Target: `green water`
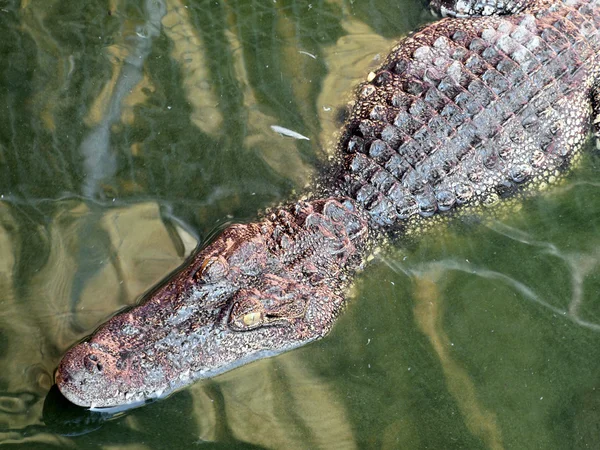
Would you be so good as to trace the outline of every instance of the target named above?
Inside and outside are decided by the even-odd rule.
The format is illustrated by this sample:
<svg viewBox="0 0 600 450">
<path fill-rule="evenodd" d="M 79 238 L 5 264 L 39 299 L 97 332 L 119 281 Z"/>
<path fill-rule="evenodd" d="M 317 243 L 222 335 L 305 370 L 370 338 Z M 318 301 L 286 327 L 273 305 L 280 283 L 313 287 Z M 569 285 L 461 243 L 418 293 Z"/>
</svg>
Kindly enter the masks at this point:
<svg viewBox="0 0 600 450">
<path fill-rule="evenodd" d="M 356 282 L 348 308 L 329 337 L 313 345 L 200 382 L 168 398 L 110 420 L 69 406 L 52 395 L 53 373 L 63 352 L 124 306 L 129 305 L 177 265 L 196 245 L 230 222 L 252 220 L 258 210 L 292 196 L 326 158 L 351 88 L 383 58 L 395 39 L 431 19 L 418 1 L 197 1 L 155 0 L 139 1 L 23 0 L 0 2 L 0 107 L 0 445 L 27 448 L 187 449 L 196 448 L 571 449 L 600 447 L 600 194 L 598 155 L 588 155 L 566 184 L 524 204 L 521 213 L 495 221 L 466 220 L 442 234 L 382 252 Z M 287 128 L 311 139 L 301 141 L 274 133 L 272 124 Z"/>
</svg>

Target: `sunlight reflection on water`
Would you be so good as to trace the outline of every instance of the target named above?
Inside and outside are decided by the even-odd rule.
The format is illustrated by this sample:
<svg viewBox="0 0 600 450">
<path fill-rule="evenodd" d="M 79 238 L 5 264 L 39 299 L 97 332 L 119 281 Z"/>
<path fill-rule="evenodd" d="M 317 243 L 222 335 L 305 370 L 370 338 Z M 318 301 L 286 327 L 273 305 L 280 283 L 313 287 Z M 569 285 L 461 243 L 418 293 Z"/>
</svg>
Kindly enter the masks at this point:
<svg viewBox="0 0 600 450">
<path fill-rule="evenodd" d="M 117 311 L 131 304 L 185 259 L 195 246 L 232 221 L 250 221 L 260 209 L 286 199 L 294 189 L 300 190 L 327 155 L 352 87 L 377 65 L 394 40 L 430 18 L 415 2 L 218 2 L 165 0 L 89 2 L 51 0 L 10 4 L 0 16 L 6 36 L 2 43 L 5 120 L 0 121 L 0 336 L 0 442 L 52 448 L 189 448 L 196 445 L 235 448 L 564 448 L 598 446 L 598 366 L 600 226 L 596 157 L 586 157 L 582 168 L 565 185 L 535 200 L 528 200 L 520 213 L 500 220 L 464 222 L 396 249 L 386 249 L 359 278 L 347 311 L 327 339 L 304 348 L 227 373 L 111 420 L 71 408 L 47 395 L 61 354 Z M 287 139 L 272 132 L 273 124 L 298 133 L 309 140 Z"/>
</svg>

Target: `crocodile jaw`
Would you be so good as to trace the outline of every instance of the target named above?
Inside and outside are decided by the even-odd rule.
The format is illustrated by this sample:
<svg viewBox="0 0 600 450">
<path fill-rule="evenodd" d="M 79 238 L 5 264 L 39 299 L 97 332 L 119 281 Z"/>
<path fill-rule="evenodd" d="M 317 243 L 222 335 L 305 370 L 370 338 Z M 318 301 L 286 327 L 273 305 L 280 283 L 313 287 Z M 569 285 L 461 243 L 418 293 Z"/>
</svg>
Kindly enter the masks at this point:
<svg viewBox="0 0 600 450">
<path fill-rule="evenodd" d="M 321 336 L 292 341 L 281 335 L 281 346 L 275 349 L 267 348 L 262 349 L 258 348 L 242 352 L 241 342 L 232 342 L 239 339 L 221 338 L 221 344 L 229 357 L 225 360 L 215 361 L 206 361 L 199 369 L 197 363 L 202 359 L 195 356 L 188 359 L 182 355 L 171 357 L 169 362 L 163 361 L 136 361 L 128 369 L 117 369 L 117 359 L 109 351 L 102 351 L 95 342 L 84 342 L 74 347 L 66 353 L 57 370 L 56 382 L 61 392 L 68 400 L 77 405 L 90 408 L 133 407 L 140 406 L 146 402 L 161 398 L 200 379 L 211 377 L 259 359 L 270 357 L 302 345 Z M 91 354 L 96 357 L 96 362 L 102 361 L 100 371 L 97 364 L 92 369 L 89 362 Z M 272 338 L 275 333 L 268 333 L 263 339 Z M 232 353 L 228 350 L 236 348 L 240 351 Z M 223 357 L 225 352 L 223 350 L 218 353 Z M 258 340 L 255 334 L 252 339 Z"/>
<path fill-rule="evenodd" d="M 244 364 L 298 347 L 323 336 L 328 332 L 343 303 L 342 297 L 314 291 L 301 315 L 284 319 L 270 325 L 247 330 L 239 330 L 233 323 L 234 306 L 240 303 L 240 292 L 233 296 L 232 301 L 215 307 L 201 307 L 203 302 L 197 300 L 198 293 L 194 288 L 182 304 L 191 305 L 178 308 L 171 305 L 161 309 L 150 308 L 158 302 L 152 300 L 128 312 L 116 316 L 104 325 L 89 341 L 78 344 L 66 353 L 59 365 L 55 381 L 63 395 L 71 402 L 81 406 L 94 408 L 130 405 L 135 406 L 146 401 L 162 397 L 199 379 L 213 376 Z M 288 285 L 285 292 L 294 293 L 294 287 Z"/>
</svg>

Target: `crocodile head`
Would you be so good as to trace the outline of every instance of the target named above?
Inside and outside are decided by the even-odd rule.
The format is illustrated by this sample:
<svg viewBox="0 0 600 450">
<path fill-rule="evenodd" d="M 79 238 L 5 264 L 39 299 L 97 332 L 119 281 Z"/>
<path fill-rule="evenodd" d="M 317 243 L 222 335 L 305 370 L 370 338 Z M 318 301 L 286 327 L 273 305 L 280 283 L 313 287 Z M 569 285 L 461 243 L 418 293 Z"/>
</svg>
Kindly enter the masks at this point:
<svg viewBox="0 0 600 450">
<path fill-rule="evenodd" d="M 80 406 L 107 407 L 136 404 L 165 395 L 198 379 L 218 374 L 245 363 L 296 347 L 326 335 L 343 304 L 342 292 L 350 273 L 361 264 L 361 250 L 366 240 L 366 224 L 349 202 L 331 199 L 310 203 L 302 202 L 287 209 L 282 209 L 263 222 L 229 227 L 211 244 L 195 256 L 141 305 L 114 317 L 102 326 L 90 339 L 71 348 L 59 364 L 56 379 L 59 389 L 67 399 Z"/>
</svg>

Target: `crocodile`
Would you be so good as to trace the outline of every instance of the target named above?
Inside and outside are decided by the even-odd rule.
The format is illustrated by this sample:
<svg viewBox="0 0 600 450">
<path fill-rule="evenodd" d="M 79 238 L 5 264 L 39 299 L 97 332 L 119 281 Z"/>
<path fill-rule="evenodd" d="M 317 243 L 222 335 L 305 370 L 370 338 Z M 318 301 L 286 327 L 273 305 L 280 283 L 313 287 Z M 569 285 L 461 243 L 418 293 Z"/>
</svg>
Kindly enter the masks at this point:
<svg viewBox="0 0 600 450">
<path fill-rule="evenodd" d="M 505 199 L 519 198 L 541 190 L 563 178 L 580 155 L 591 128 L 599 136 L 600 7 L 597 0 L 432 0 L 430 8 L 447 17 L 424 27 L 401 40 L 378 68 L 358 87 L 332 161 L 300 199 L 265 211 L 255 223 L 235 224 L 225 229 L 214 241 L 191 257 L 178 271 L 148 295 L 143 303 L 110 319 L 87 340 L 67 350 L 57 369 L 56 382 L 63 395 L 77 405 L 98 408 L 140 404 L 170 393 L 201 378 L 210 377 L 246 363 L 295 348 L 327 335 L 345 305 L 345 295 L 355 273 L 363 268 L 376 245 L 389 238 L 395 238 L 465 212 L 491 211 Z"/>
</svg>

